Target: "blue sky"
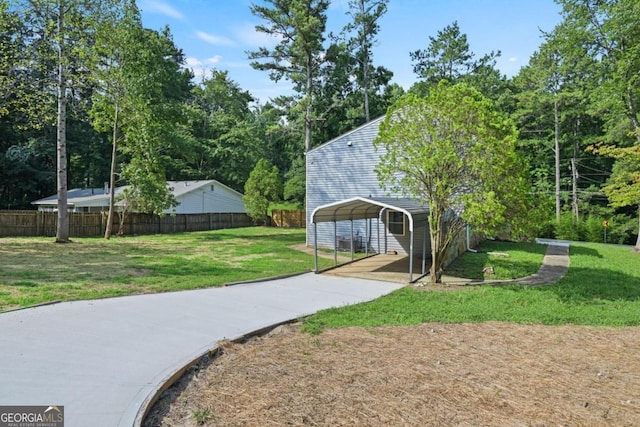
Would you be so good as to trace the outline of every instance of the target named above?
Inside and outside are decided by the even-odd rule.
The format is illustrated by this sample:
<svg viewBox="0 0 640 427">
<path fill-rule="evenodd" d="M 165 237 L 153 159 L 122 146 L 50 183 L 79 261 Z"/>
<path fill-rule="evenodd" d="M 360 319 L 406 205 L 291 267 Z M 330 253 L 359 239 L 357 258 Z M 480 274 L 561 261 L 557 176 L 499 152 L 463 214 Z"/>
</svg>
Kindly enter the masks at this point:
<svg viewBox="0 0 640 427">
<path fill-rule="evenodd" d="M 390 0 L 387 13 L 381 18 L 377 45 L 374 51 L 374 64 L 384 66 L 394 72 L 393 81 L 408 89 L 416 80 L 408 52 L 428 47 L 429 37 L 457 20 L 461 32 L 467 35 L 471 51 L 478 57 L 493 50 L 502 52 L 497 64 L 501 72 L 509 77 L 516 74 L 542 42 L 540 30 L 551 31 L 560 21 L 560 7 L 552 0 Z M 255 25 L 261 22 L 250 13 L 251 0 L 138 0 L 144 26 L 157 30 L 169 24 L 176 45 L 183 50 L 188 64 L 197 76 L 210 69 L 228 70 L 229 77 L 264 103 L 270 98 L 290 92 L 290 84 L 282 79 L 277 84 L 269 80 L 268 73 L 254 70 L 250 67 L 246 52 L 254 50 L 261 46 L 273 46 L 274 41 L 255 31 Z M 349 19 L 346 15 L 348 0 L 332 0 L 328 13 L 328 30 L 338 32 Z"/>
</svg>

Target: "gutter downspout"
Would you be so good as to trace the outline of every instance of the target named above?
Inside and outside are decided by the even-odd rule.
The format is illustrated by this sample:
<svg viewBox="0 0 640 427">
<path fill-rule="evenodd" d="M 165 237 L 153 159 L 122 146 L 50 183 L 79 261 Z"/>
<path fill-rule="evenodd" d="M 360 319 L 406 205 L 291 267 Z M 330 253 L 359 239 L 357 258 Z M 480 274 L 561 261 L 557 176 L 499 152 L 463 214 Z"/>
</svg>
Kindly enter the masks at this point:
<svg viewBox="0 0 640 427">
<path fill-rule="evenodd" d="M 474 253 L 477 253 L 478 251 L 470 247 L 470 227 L 468 223 L 466 226 L 466 247 L 467 251 Z"/>
</svg>

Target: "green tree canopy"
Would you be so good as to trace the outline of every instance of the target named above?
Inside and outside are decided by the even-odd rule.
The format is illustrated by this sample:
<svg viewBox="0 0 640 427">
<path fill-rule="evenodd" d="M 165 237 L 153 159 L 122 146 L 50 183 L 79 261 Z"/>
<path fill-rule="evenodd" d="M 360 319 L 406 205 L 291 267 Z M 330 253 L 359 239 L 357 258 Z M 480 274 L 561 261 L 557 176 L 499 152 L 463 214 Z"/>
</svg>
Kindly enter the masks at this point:
<svg viewBox="0 0 640 427">
<path fill-rule="evenodd" d="M 262 47 L 255 51 L 249 53 L 249 58 L 254 60 L 251 64 L 254 68 L 265 71 L 269 71 L 272 80 L 277 81 L 284 77 L 293 83 L 295 91 L 302 95 L 301 106 L 304 112 L 305 146 L 305 152 L 311 148 L 311 129 L 315 120 L 313 109 L 313 96 L 323 58 L 324 49 L 323 45 L 327 19 L 326 12 L 329 6 L 329 0 L 265 0 L 271 7 L 255 4 L 251 6 L 252 13 L 257 17 L 265 21 L 265 25 L 256 25 L 256 30 L 276 38 L 280 42 L 272 49 Z"/>
<path fill-rule="evenodd" d="M 596 81 L 591 94 L 592 108 L 607 120 L 606 130 L 611 142 L 617 143 L 631 136 L 635 138 L 635 143 L 640 145 L 640 48 L 640 27 L 638 19 L 640 15 L 640 3 L 636 0 L 557 0 L 563 8 L 563 18 L 562 31 L 558 33 L 558 40 L 564 41 L 562 53 L 565 57 L 587 56 L 594 64 L 590 77 Z M 577 45 L 584 49 L 576 49 Z"/>
<path fill-rule="evenodd" d="M 455 238 L 468 223 L 480 231 L 490 232 L 501 226 L 509 224 L 517 228 L 524 226 L 529 202 L 529 183 L 525 174 L 526 168 L 516 151 L 517 130 L 511 120 L 495 109 L 490 101 L 476 90 L 465 84 L 449 85 L 446 81 L 441 83 L 424 98 L 411 94 L 406 95 L 391 108 L 381 126 L 375 145 L 383 153 L 376 170 L 381 185 L 428 205 L 432 254 L 431 281 L 440 282 L 446 253 Z"/>
<path fill-rule="evenodd" d="M 241 89 L 238 84 L 229 78 L 228 72 L 212 69 L 210 76 L 205 77 L 193 88 L 191 97 L 185 108 L 188 124 L 184 130 L 186 136 L 181 147 L 174 151 L 172 158 L 172 172 L 174 177 L 204 179 L 215 178 L 238 190 L 242 189 L 254 165 L 260 157 L 260 144 L 255 117 L 249 105 L 255 100 L 248 92 Z"/>
<path fill-rule="evenodd" d="M 640 145 L 636 145 L 629 147 L 624 147 L 604 146 L 601 145 L 590 148 L 599 154 L 614 158 L 616 159 L 611 175 L 603 189 L 609 200 L 610 205 L 617 208 L 621 207 L 632 206 L 637 207 L 638 217 L 640 223 Z M 635 251 L 640 253 L 640 226 L 639 224 L 639 231 L 635 246 Z"/>
<path fill-rule="evenodd" d="M 280 200 L 282 192 L 282 184 L 279 172 L 276 166 L 272 164 L 267 159 L 260 159 L 251 173 L 245 185 L 245 191 L 243 199 L 247 213 L 256 223 L 264 223 L 268 215 L 268 208 L 270 203 Z"/>
<path fill-rule="evenodd" d="M 349 13 L 352 17 L 353 21 L 346 26 L 345 30 L 353 34 L 348 43 L 353 51 L 352 55 L 357 60 L 355 75 L 357 84 L 362 91 L 365 122 L 371 121 L 369 102 L 370 91 L 372 87 L 375 88 L 372 84 L 372 75 L 377 70 L 373 67 L 372 54 L 372 49 L 376 42 L 376 36 L 380 29 L 378 21 L 387 11 L 387 4 L 389 0 L 349 0 Z"/>
<path fill-rule="evenodd" d="M 466 82 L 494 101 L 498 98 L 504 88 L 504 78 L 495 67 L 497 58 L 502 53 L 493 51 L 475 60 L 475 55 L 470 49 L 466 34 L 461 32 L 456 20 L 452 24 L 437 32 L 436 37 L 429 37 L 429 46 L 425 49 L 411 52 L 410 56 L 413 62 L 413 70 L 423 81 L 416 84 L 412 89 L 420 94 L 425 94 L 429 88 L 435 86 L 442 80 L 446 80 L 452 83 Z"/>
</svg>

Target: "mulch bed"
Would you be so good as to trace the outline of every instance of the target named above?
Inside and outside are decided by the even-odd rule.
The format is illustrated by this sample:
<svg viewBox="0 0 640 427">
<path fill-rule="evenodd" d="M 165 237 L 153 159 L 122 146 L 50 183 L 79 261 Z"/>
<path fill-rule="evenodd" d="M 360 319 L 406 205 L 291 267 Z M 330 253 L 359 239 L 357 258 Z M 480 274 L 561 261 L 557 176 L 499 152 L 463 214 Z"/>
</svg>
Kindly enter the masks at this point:
<svg viewBox="0 0 640 427">
<path fill-rule="evenodd" d="M 222 355 L 187 375 L 164 394 L 147 418 L 145 426 L 526 426 L 640 426 L 640 327 L 610 328 L 527 325 L 490 322 L 478 324 L 426 324 L 410 326 L 329 329 L 316 336 L 300 333 L 298 325 L 285 325 L 243 344 L 224 343 Z"/>
</svg>

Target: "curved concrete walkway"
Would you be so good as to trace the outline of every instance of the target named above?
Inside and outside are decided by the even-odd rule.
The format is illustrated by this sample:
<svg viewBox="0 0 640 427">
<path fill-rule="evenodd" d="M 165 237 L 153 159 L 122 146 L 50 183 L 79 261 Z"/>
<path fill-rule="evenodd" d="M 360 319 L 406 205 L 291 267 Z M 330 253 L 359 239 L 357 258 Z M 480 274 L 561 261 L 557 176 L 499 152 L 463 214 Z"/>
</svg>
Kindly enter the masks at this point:
<svg viewBox="0 0 640 427">
<path fill-rule="evenodd" d="M 513 282 L 525 285 L 534 286 L 547 285 L 555 283 L 561 279 L 567 273 L 569 266 L 569 244 L 560 244 L 554 241 L 549 241 L 544 244 L 548 245 L 541 267 L 536 274 L 520 279 Z"/>
<path fill-rule="evenodd" d="M 482 280 L 468 279 L 451 276 L 443 276 L 442 281 L 447 284 L 456 285 L 481 285 L 485 284 L 498 286 L 512 284 L 519 284 L 527 286 L 537 286 L 554 284 L 562 278 L 568 270 L 570 261 L 569 252 L 570 242 L 547 239 L 538 239 L 536 243 L 545 244 L 548 246 L 540 268 L 537 273 L 523 278 L 508 280 Z"/>
<path fill-rule="evenodd" d="M 139 409 L 154 390 L 176 371 L 214 347 L 222 339 L 233 339 L 268 326 L 313 313 L 321 309 L 371 300 L 400 288 L 399 284 L 351 278 L 341 278 L 310 273 L 289 278 L 220 288 L 63 303 L 0 314 L 0 405 L 64 405 L 66 427 L 99 427 L 132 426 Z"/>
</svg>

